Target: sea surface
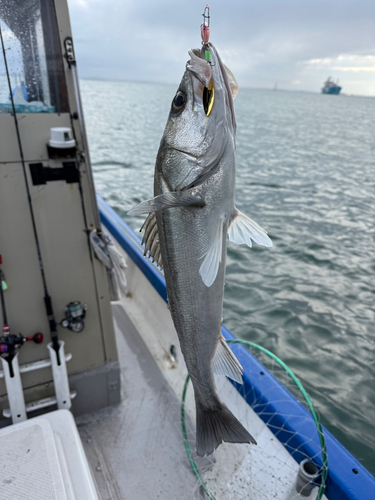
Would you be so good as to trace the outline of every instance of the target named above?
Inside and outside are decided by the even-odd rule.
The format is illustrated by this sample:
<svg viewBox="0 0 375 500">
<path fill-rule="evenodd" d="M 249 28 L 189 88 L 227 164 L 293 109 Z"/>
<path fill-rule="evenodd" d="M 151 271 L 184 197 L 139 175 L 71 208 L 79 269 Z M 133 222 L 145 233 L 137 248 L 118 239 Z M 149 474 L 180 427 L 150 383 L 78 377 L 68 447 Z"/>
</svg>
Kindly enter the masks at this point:
<svg viewBox="0 0 375 500">
<path fill-rule="evenodd" d="M 371 473 L 375 474 L 375 139 L 375 99 L 268 90 L 240 89 L 235 105 L 237 120 L 237 167 L 236 206 L 268 231 L 274 246 L 269 250 L 255 245 L 253 249 L 229 243 L 227 263 L 224 310 L 224 323 L 237 337 L 253 341 L 272 351 L 290 366 L 303 383 L 319 412 L 321 421 Z M 133 229 L 138 230 L 144 218 L 127 216 L 127 211 L 136 204 L 153 196 L 153 175 L 155 159 L 176 87 L 171 85 L 83 80 L 81 84 L 85 115 L 97 191 Z"/>
</svg>

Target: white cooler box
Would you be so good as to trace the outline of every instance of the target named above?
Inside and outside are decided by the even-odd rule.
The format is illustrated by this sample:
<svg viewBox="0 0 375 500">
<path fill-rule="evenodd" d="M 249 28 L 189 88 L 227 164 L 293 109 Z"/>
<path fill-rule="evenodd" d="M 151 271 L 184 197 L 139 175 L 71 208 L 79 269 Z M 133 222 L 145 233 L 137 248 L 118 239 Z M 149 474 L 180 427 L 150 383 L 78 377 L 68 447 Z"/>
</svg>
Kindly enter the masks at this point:
<svg viewBox="0 0 375 500">
<path fill-rule="evenodd" d="M 59 410 L 4 428 L 0 430 L 0 500 L 99 500 L 99 496 L 93 479 L 73 416 L 68 410 Z"/>
</svg>

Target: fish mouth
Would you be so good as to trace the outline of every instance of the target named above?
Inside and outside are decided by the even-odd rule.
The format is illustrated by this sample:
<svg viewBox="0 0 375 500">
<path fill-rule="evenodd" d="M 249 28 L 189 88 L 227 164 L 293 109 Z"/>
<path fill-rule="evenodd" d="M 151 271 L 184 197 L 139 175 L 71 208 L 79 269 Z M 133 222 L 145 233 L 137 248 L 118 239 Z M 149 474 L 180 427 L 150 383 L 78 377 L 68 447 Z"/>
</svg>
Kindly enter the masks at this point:
<svg viewBox="0 0 375 500">
<path fill-rule="evenodd" d="M 201 56 L 201 50 L 196 48 L 192 49 L 191 48 L 191 53 L 192 51 L 194 55 L 195 54 L 198 57 L 202 59 L 204 59 Z"/>
<path fill-rule="evenodd" d="M 210 53 L 210 62 L 204 57 L 204 49 L 191 49 L 189 52 L 191 58 L 187 65 L 187 69 L 191 72 L 193 81 L 194 92 L 194 96 L 197 102 L 204 104 L 205 108 L 206 116 L 210 115 L 215 99 L 215 85 L 217 85 L 217 89 L 224 88 L 227 95 L 225 99 L 230 111 L 232 125 L 235 132 L 236 124 L 233 100 L 237 94 L 238 90 L 238 85 L 233 75 L 222 62 L 218 53 L 213 45 L 209 43 L 208 45 Z M 230 77 L 235 84 L 236 89 L 233 93 L 229 79 Z M 199 81 L 194 83 L 194 77 Z"/>
<path fill-rule="evenodd" d="M 211 65 L 206 59 L 202 57 L 202 52 L 198 49 L 189 50 L 190 59 L 187 63 L 186 67 L 191 73 L 193 75 L 205 86 L 203 87 L 208 87 L 212 78 L 212 72 Z"/>
<path fill-rule="evenodd" d="M 206 116 L 208 117 L 210 115 L 213 108 L 215 97 L 215 90 L 212 78 L 209 83 L 208 87 L 204 86 L 194 75 L 191 75 L 192 81 L 193 83 L 194 101 L 202 105 Z"/>
<path fill-rule="evenodd" d="M 191 74 L 192 83 L 193 87 L 194 101 L 200 105 L 202 105 L 206 116 L 210 115 L 213 108 L 215 97 L 215 91 L 214 80 L 213 82 L 211 67 L 207 60 L 202 57 L 198 49 L 194 49 L 189 53 L 194 55 L 188 64 L 187 68 Z"/>
<path fill-rule="evenodd" d="M 203 105 L 206 116 L 209 116 L 213 108 L 215 100 L 215 90 L 223 89 L 226 95 L 225 101 L 230 110 L 232 125 L 235 130 L 236 126 L 235 115 L 234 111 L 233 100 L 238 91 L 238 85 L 233 75 L 230 71 L 222 62 L 215 48 L 212 44 L 208 44 L 211 59 L 207 60 L 204 54 L 204 49 L 192 49 L 189 51 L 190 59 L 185 67 L 190 71 L 193 85 L 194 101 Z M 230 76 L 235 82 L 237 86 L 236 92 L 232 96 L 232 91 L 228 76 L 228 71 Z"/>
</svg>

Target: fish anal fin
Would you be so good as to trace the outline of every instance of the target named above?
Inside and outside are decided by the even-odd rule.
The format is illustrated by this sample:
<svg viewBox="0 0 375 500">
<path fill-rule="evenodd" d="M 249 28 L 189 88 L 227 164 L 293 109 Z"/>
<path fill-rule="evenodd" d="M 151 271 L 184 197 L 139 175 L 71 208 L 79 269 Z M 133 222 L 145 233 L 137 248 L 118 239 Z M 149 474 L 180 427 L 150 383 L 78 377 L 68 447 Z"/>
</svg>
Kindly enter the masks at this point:
<svg viewBox="0 0 375 500">
<path fill-rule="evenodd" d="M 128 215 L 138 215 L 147 214 L 158 211 L 164 208 L 170 208 L 188 206 L 197 206 L 201 207 L 205 205 L 203 200 L 193 195 L 188 191 L 179 191 L 175 192 L 167 192 L 145 201 L 132 208 L 128 213 Z"/>
<path fill-rule="evenodd" d="M 231 241 L 237 244 L 245 244 L 252 248 L 252 240 L 258 244 L 267 247 L 272 247 L 273 245 L 271 240 L 268 236 L 266 231 L 254 221 L 235 208 L 232 214 L 231 222 L 228 231 L 228 236 Z"/>
<path fill-rule="evenodd" d="M 227 376 L 238 383 L 243 385 L 242 374 L 242 367 L 230 348 L 222 335 L 218 344 L 216 352 L 211 366 L 213 373 Z"/>
<path fill-rule="evenodd" d="M 223 227 L 224 223 L 223 219 L 221 217 L 217 223 L 217 224 L 213 240 L 208 250 L 204 256 L 204 259 L 200 267 L 199 272 L 205 285 L 209 287 L 213 284 L 216 278 L 221 260 L 222 260 Z"/>
</svg>

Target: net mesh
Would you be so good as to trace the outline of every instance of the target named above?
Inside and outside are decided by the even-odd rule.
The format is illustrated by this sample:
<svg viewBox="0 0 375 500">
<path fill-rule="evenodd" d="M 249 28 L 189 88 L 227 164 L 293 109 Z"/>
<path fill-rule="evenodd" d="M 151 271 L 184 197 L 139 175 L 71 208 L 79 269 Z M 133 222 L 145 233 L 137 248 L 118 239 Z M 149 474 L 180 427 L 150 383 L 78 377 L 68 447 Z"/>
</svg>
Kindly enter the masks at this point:
<svg viewBox="0 0 375 500">
<path fill-rule="evenodd" d="M 195 453 L 194 425 L 185 416 L 186 405 L 193 405 L 192 388 L 189 389 L 189 377 L 187 377 L 184 388 L 181 409 L 181 418 L 184 442 L 190 465 L 197 479 L 196 497 L 203 496 L 212 500 L 252 499 L 257 500 L 281 499 L 286 500 L 306 498 L 309 488 L 313 488 L 308 498 L 315 500 L 325 498 L 324 493 L 328 469 L 328 461 L 323 431 L 316 411 L 310 398 L 299 380 L 285 363 L 267 349 L 251 342 L 239 340 L 229 340 L 228 343 L 240 343 L 245 345 L 251 353 L 253 361 L 244 367 L 250 381 L 260 378 L 254 386 L 246 382 L 240 391 L 249 404 L 241 397 L 235 388 L 223 377 L 216 377 L 218 393 L 228 399 L 228 405 L 235 415 L 249 430 L 258 442 L 257 446 L 223 444 L 214 452 L 213 456 L 201 459 Z M 296 483 L 299 464 L 304 459 L 316 466 L 317 473 L 311 484 L 304 487 L 301 495 L 296 489 Z"/>
</svg>

